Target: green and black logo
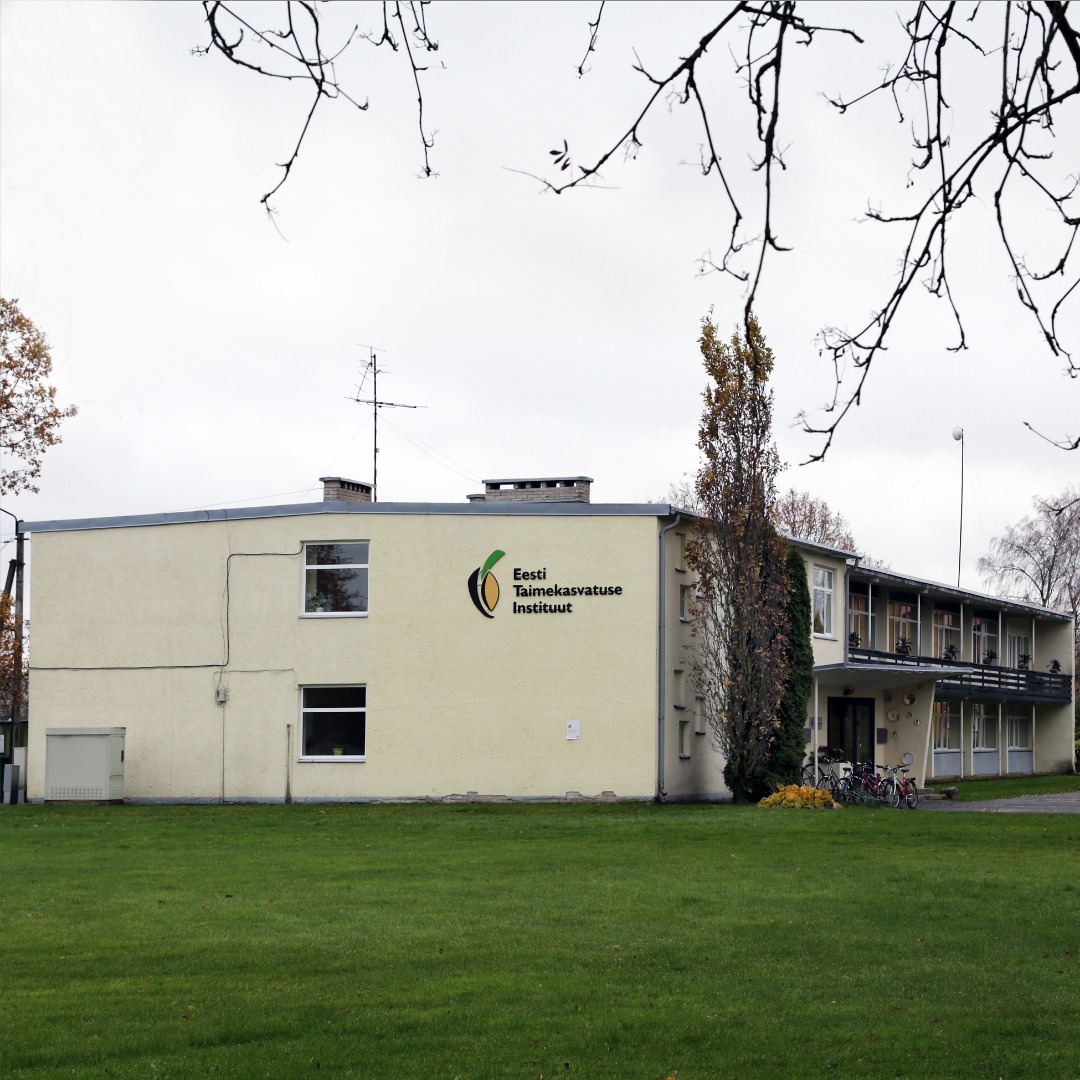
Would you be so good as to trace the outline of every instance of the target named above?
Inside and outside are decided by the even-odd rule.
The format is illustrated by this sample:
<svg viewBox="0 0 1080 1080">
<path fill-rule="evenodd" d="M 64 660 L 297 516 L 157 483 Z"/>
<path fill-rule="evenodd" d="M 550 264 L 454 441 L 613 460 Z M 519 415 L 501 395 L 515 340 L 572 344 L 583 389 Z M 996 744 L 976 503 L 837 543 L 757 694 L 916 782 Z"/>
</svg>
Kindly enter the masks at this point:
<svg viewBox="0 0 1080 1080">
<path fill-rule="evenodd" d="M 473 571 L 468 580 L 469 593 L 474 604 L 479 611 L 488 618 L 494 618 L 493 612 L 499 600 L 500 592 L 499 584 L 491 569 L 506 553 L 496 548 L 487 558 L 482 566 Z"/>
</svg>

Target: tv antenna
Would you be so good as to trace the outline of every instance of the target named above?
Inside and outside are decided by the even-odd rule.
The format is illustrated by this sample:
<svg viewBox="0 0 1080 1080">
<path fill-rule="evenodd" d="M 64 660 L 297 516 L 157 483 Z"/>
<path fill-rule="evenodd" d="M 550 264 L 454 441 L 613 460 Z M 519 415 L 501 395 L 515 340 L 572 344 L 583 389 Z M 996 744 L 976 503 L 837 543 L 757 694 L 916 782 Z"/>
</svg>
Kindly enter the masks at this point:
<svg viewBox="0 0 1080 1080">
<path fill-rule="evenodd" d="M 376 348 L 372 346 L 361 346 L 369 349 L 369 357 L 356 396 L 351 400 L 371 406 L 373 411 L 373 459 L 372 482 L 372 501 L 377 502 L 378 487 L 377 489 L 378 421 L 379 409 L 387 407 L 415 409 L 427 406 L 422 406 L 379 400 L 377 382 L 379 373 L 385 373 L 385 369 L 380 369 L 377 362 Z M 371 398 L 363 399 L 360 395 L 370 374 L 371 380 Z"/>
</svg>

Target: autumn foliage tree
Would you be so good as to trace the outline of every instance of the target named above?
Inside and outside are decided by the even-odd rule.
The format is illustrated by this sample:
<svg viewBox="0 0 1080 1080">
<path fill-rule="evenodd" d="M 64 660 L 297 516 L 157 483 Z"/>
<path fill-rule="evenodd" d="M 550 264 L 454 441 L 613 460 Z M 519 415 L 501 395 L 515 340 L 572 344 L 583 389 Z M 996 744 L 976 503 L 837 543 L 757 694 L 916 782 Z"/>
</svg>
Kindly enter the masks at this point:
<svg viewBox="0 0 1080 1080">
<path fill-rule="evenodd" d="M 775 520 L 778 528 L 789 536 L 842 549 L 859 555 L 849 524 L 841 514 L 831 509 L 823 499 L 789 488 L 787 492 L 778 498 L 775 505 Z"/>
<path fill-rule="evenodd" d="M 687 555 L 699 578 L 699 599 L 695 607 L 693 669 L 697 692 L 702 696 L 714 740 L 725 757 L 724 780 L 738 803 L 756 798 L 767 784 L 769 755 L 778 727 L 777 713 L 786 681 L 786 606 L 788 597 L 785 547 L 773 524 L 776 478 L 781 466 L 772 438 L 772 395 L 768 385 L 774 358 L 753 316 L 745 338 L 737 330 L 727 344 L 720 340 L 711 318 L 703 319 L 700 346 L 709 382 L 703 394 L 705 404 L 697 441 L 703 459 L 695 481 L 700 517 Z"/>
<path fill-rule="evenodd" d="M 5 719 L 20 715 L 20 703 L 25 701 L 26 685 L 28 674 L 24 645 L 19 640 L 14 600 L 6 591 L 0 594 L 0 714 Z"/>
<path fill-rule="evenodd" d="M 37 491 L 43 455 L 49 447 L 61 441 L 58 431 L 61 421 L 77 413 L 75 405 L 62 409 L 55 402 L 56 389 L 48 382 L 53 365 L 46 337 L 19 309 L 16 302 L 0 298 L 0 453 L 4 461 L 0 473 L 0 494 L 13 494 L 22 491 Z"/>
</svg>

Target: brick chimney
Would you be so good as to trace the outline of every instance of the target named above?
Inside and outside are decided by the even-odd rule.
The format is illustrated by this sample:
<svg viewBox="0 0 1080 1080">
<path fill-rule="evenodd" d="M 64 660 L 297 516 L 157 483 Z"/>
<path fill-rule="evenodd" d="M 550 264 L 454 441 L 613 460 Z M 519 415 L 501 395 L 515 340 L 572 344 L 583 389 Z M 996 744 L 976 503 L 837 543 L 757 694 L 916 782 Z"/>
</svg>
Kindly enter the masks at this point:
<svg viewBox="0 0 1080 1080">
<path fill-rule="evenodd" d="M 319 479 L 323 486 L 323 502 L 330 502 L 337 501 L 344 502 L 371 502 L 373 491 L 372 485 L 340 477 L 324 477 Z"/>
<path fill-rule="evenodd" d="M 485 489 L 483 493 L 467 495 L 470 502 L 574 502 L 589 503 L 592 478 L 583 476 L 573 477 L 523 478 L 511 479 L 492 479 L 483 481 Z"/>
</svg>

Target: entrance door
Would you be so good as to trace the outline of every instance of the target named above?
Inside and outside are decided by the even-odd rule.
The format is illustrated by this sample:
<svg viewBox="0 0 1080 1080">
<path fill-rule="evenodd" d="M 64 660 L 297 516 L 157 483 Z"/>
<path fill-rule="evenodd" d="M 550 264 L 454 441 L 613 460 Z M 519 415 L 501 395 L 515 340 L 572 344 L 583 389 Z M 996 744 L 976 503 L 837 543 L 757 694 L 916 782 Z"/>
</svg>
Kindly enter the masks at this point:
<svg viewBox="0 0 1080 1080">
<path fill-rule="evenodd" d="M 842 748 L 848 761 L 875 763 L 875 752 L 874 699 L 845 697 L 837 698 L 829 697 L 828 702 L 828 746 Z"/>
</svg>

